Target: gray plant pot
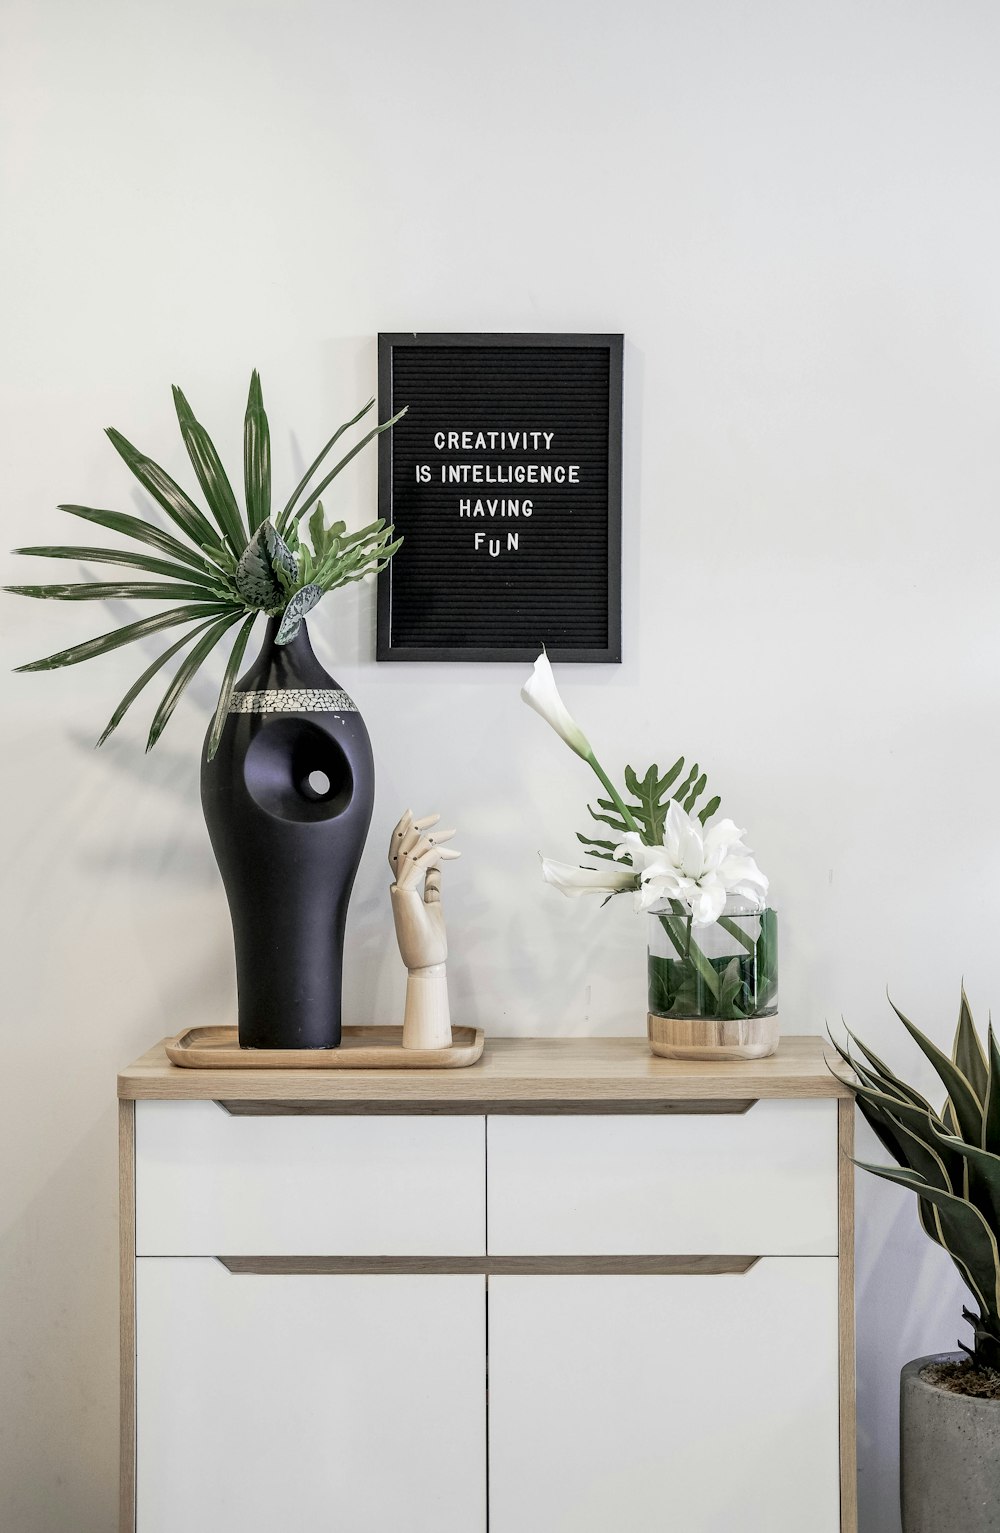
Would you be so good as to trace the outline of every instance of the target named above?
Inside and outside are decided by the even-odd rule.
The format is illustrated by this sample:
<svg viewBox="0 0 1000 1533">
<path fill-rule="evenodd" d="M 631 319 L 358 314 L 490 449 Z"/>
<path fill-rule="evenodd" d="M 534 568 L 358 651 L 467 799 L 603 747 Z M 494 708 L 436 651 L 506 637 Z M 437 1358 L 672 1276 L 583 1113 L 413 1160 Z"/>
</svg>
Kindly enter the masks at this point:
<svg viewBox="0 0 1000 1533">
<path fill-rule="evenodd" d="M 920 1378 L 920 1370 L 929 1363 L 960 1360 L 961 1354 L 937 1354 L 916 1359 L 902 1368 L 900 1390 L 901 1504 L 903 1533 L 1000 1533 L 1000 1401 L 983 1400 L 951 1392 Z"/>
</svg>

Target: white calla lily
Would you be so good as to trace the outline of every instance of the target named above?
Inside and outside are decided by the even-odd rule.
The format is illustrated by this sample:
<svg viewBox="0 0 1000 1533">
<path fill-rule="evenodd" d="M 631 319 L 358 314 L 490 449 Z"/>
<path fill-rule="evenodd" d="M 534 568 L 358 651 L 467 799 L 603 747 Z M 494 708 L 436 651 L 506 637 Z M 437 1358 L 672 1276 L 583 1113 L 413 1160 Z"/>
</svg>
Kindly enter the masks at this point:
<svg viewBox="0 0 1000 1533">
<path fill-rule="evenodd" d="M 617 865 L 609 861 L 601 868 L 590 868 L 566 864 L 541 856 L 543 879 L 569 897 L 579 897 L 586 894 L 601 893 L 613 894 L 635 887 L 636 877 L 632 869 Z"/>
<path fill-rule="evenodd" d="M 548 657 L 544 651 L 534 663 L 533 672 L 521 690 L 521 698 L 542 717 L 576 753 L 584 759 L 592 759 L 592 749 L 587 739 L 565 706 L 559 693 Z"/>
</svg>

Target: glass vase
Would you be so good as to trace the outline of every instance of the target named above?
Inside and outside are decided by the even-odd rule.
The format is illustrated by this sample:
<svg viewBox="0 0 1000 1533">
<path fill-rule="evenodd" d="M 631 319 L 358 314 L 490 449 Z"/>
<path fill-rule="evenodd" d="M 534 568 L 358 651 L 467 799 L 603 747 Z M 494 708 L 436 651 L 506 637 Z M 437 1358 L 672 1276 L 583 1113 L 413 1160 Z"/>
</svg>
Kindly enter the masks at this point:
<svg viewBox="0 0 1000 1533">
<path fill-rule="evenodd" d="M 777 1002 L 777 918 L 774 908 L 757 909 L 751 902 L 730 895 L 718 921 L 698 927 L 679 901 L 666 901 L 652 908 L 649 918 L 648 973 L 648 1024 L 652 1052 L 672 1058 L 761 1058 L 774 1052 L 778 1039 Z"/>
</svg>

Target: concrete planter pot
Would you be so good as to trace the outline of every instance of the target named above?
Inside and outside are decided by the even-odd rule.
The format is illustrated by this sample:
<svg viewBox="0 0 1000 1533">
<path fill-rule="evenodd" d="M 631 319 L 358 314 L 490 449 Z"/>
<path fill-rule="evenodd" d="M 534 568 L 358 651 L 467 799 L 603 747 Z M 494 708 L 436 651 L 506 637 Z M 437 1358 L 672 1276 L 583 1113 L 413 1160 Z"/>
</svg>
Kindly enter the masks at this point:
<svg viewBox="0 0 1000 1533">
<path fill-rule="evenodd" d="M 980 1399 L 951 1392 L 920 1377 L 921 1369 L 931 1363 L 960 1360 L 961 1354 L 938 1354 L 915 1359 L 902 1369 L 900 1391 L 901 1507 L 903 1533 L 1000 1533 L 1000 1401 Z"/>
</svg>

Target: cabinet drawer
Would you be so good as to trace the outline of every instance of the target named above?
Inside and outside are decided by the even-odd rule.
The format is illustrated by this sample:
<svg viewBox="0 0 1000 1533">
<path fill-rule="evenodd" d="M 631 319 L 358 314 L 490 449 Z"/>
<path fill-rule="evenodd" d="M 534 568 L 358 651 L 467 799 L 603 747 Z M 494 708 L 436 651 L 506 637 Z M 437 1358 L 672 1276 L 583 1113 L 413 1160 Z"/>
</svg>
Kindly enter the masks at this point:
<svg viewBox="0 0 1000 1533">
<path fill-rule="evenodd" d="M 488 1121 L 488 1249 L 493 1254 L 671 1254 L 836 1255 L 838 1247 L 836 1102 L 818 1101 L 759 1101 L 743 1115 L 490 1117 Z"/>
<path fill-rule="evenodd" d="M 171 1102 L 142 1101 L 136 1105 L 136 1249 L 139 1256 L 204 1255 L 478 1255 L 485 1250 L 485 1141 L 483 1117 L 363 1116 L 231 1116 L 213 1101 Z"/>
</svg>

